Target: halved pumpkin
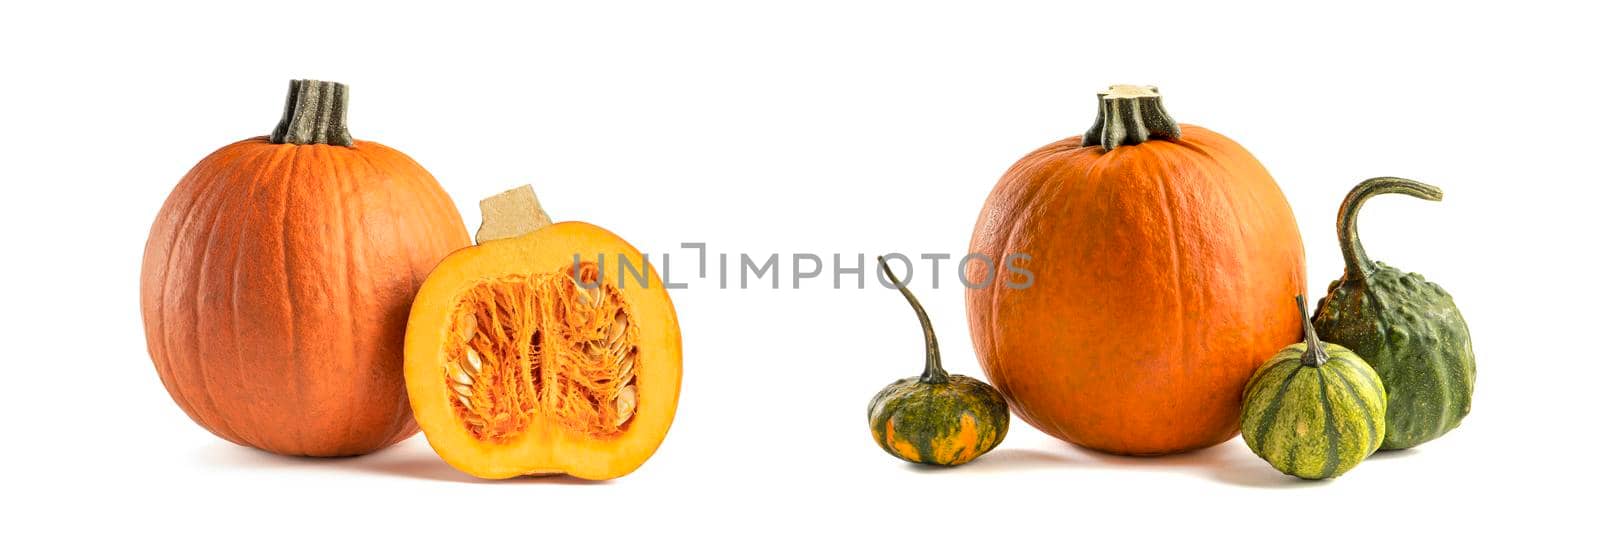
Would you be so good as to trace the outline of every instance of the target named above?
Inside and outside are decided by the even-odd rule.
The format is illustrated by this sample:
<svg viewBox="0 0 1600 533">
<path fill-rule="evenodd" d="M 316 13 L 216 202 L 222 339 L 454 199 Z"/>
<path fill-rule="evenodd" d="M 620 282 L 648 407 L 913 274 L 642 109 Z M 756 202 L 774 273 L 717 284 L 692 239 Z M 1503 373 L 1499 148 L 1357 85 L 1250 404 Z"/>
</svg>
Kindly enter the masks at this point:
<svg viewBox="0 0 1600 533">
<path fill-rule="evenodd" d="M 634 247 L 609 231 L 583 222 L 550 223 L 528 186 L 483 200 L 484 224 L 477 234 L 478 244 L 450 254 L 429 274 L 412 306 L 405 343 L 405 376 L 413 413 L 432 447 L 449 465 L 477 477 L 497 479 L 522 475 L 563 473 L 586 479 L 610 479 L 632 472 L 653 454 L 662 441 L 675 414 L 681 379 L 681 340 L 674 307 L 658 276 Z"/>
</svg>

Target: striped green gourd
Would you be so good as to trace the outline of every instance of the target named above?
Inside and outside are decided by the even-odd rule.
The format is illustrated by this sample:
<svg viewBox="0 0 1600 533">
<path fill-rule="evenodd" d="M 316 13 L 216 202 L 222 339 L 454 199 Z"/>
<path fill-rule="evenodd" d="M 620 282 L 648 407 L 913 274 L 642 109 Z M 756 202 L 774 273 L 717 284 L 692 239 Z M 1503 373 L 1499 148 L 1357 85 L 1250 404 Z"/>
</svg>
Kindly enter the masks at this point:
<svg viewBox="0 0 1600 533">
<path fill-rule="evenodd" d="M 1343 277 L 1331 284 L 1329 293 L 1319 304 L 1313 325 L 1323 339 L 1352 348 L 1379 373 L 1388 391 L 1386 431 L 1382 449 L 1406 449 L 1437 438 L 1457 427 L 1470 411 L 1476 375 L 1475 358 L 1468 328 L 1451 295 L 1419 274 L 1408 273 L 1368 258 L 1356 229 L 1356 217 L 1363 203 L 1372 196 L 1396 193 L 1434 201 L 1442 200 L 1443 192 L 1435 186 L 1399 178 L 1371 178 L 1357 185 L 1345 199 L 1338 213 L 1337 226 L 1346 267 Z"/>
<path fill-rule="evenodd" d="M 1341 346 L 1319 341 L 1306 312 L 1303 296 L 1296 296 L 1303 320 L 1306 341 L 1286 347 L 1257 370 L 1246 386 L 1241 426 L 1243 438 L 1251 450 L 1281 472 L 1305 479 L 1324 479 L 1338 476 L 1354 467 L 1378 449 L 1385 432 L 1386 393 L 1378 374 L 1355 353 Z"/>
<path fill-rule="evenodd" d="M 889 269 L 883 258 L 878 257 L 879 265 L 916 312 L 924 332 L 926 348 L 925 370 L 922 375 L 898 380 L 880 391 L 869 403 L 869 424 L 874 440 L 886 453 L 909 462 L 943 466 L 964 464 L 991 450 L 1003 440 L 1008 430 L 1009 414 L 1005 400 L 995 388 L 977 379 L 947 373 L 942 367 L 937 341 L 927 314 L 909 290 Z"/>
</svg>

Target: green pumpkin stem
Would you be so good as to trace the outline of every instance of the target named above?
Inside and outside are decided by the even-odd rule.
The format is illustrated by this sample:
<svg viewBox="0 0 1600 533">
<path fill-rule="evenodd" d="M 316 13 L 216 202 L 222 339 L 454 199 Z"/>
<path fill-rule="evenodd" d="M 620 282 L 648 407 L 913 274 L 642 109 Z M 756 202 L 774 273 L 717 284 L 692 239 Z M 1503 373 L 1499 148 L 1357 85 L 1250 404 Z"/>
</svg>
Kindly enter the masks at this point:
<svg viewBox="0 0 1600 533">
<path fill-rule="evenodd" d="M 926 360 L 925 369 L 920 378 L 921 383 L 932 384 L 941 384 L 949 382 L 949 375 L 942 367 L 938 345 L 934 330 L 927 314 L 916 298 L 902 282 L 890 270 L 884 257 L 878 256 L 878 262 L 883 272 L 911 305 L 918 317 L 925 336 L 926 346 Z"/>
<path fill-rule="evenodd" d="M 1368 256 L 1360 240 L 1357 230 L 1357 216 L 1364 203 L 1371 197 L 1384 194 L 1397 193 L 1433 201 L 1441 201 L 1444 193 L 1438 187 L 1407 179 L 1392 177 L 1379 177 L 1366 180 L 1354 187 L 1348 194 L 1339 208 L 1337 219 L 1338 237 L 1346 266 L 1345 278 L 1350 279 L 1364 279 L 1376 269 L 1376 265 Z"/>
<path fill-rule="evenodd" d="M 1302 324 L 1306 349 L 1301 358 L 1302 365 L 1318 367 L 1326 363 L 1329 357 L 1325 348 L 1318 338 L 1315 330 L 1303 295 L 1297 295 L 1295 298 L 1296 304 L 1302 318 Z"/>
<path fill-rule="evenodd" d="M 347 129 L 346 120 L 346 111 L 348 100 L 348 87 L 340 83 L 311 80 L 292 80 L 290 86 L 283 116 L 269 137 L 272 144 L 324 144 L 348 147 L 353 145 L 354 141 Z"/>
<path fill-rule="evenodd" d="M 1180 126 L 1166 111 L 1156 86 L 1114 85 L 1108 89 L 1097 94 L 1099 109 L 1094 124 L 1083 136 L 1082 146 L 1101 146 L 1107 151 L 1126 145 L 1134 145 L 1153 139 L 1178 139 L 1181 134 Z"/>
</svg>

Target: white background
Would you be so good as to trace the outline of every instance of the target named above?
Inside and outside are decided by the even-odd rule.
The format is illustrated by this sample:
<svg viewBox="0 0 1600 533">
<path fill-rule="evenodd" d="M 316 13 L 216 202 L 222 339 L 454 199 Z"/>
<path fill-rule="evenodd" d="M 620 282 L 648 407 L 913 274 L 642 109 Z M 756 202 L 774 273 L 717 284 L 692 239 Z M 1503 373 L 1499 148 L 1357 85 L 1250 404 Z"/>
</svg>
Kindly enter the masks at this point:
<svg viewBox="0 0 1600 533">
<path fill-rule="evenodd" d="M 1594 317 L 1595 87 L 1593 14 L 1534 2 L 1418 7 L 1348 1 L 1317 9 L 1144 1 L 968 7 L 810 2 L 788 8 L 730 4 L 462 7 L 255 2 L 242 6 L 38 3 L 0 7 L 5 306 L 4 469 L 6 523 L 19 529 L 152 524 L 179 529 L 319 530 L 348 527 L 459 530 L 910 528 L 1260 530 L 1588 523 L 1594 474 Z M 1452 292 L 1472 327 L 1480 372 L 1474 410 L 1457 431 L 1410 452 L 1379 455 L 1333 482 L 1305 483 L 1275 473 L 1237 440 L 1176 458 L 1134 459 L 1095 454 L 1051 440 L 1018 421 L 1001 448 L 965 467 L 938 471 L 904 465 L 873 446 L 865 419 L 866 402 L 883 384 L 921 371 L 921 336 L 905 302 L 888 290 L 835 290 L 813 279 L 801 289 L 721 290 L 703 280 L 673 294 L 682 323 L 685 367 L 679 416 L 660 451 L 637 473 L 605 484 L 553 478 L 480 483 L 439 462 L 420 436 L 372 456 L 348 460 L 285 459 L 226 444 L 195 425 L 167 397 L 146 355 L 137 301 L 140 258 L 150 222 L 173 185 L 198 159 L 230 141 L 267 133 L 278 117 L 289 78 L 338 80 L 352 85 L 351 132 L 402 149 L 434 172 L 475 228 L 478 198 L 531 181 L 555 218 L 598 222 L 654 254 L 701 240 L 715 253 L 964 253 L 980 204 L 1005 167 L 1029 150 L 1088 127 L 1096 91 L 1109 83 L 1158 84 L 1178 120 L 1210 127 L 1244 144 L 1275 174 L 1302 225 L 1314 296 L 1341 272 L 1332 216 L 1347 189 L 1362 178 L 1394 174 L 1443 186 L 1442 204 L 1392 196 L 1370 201 L 1361 221 L 1372 256 L 1427 276 Z M 950 271 L 935 291 L 925 275 L 913 283 L 937 325 L 951 372 L 980 375 L 966 333 L 962 296 Z"/>
</svg>

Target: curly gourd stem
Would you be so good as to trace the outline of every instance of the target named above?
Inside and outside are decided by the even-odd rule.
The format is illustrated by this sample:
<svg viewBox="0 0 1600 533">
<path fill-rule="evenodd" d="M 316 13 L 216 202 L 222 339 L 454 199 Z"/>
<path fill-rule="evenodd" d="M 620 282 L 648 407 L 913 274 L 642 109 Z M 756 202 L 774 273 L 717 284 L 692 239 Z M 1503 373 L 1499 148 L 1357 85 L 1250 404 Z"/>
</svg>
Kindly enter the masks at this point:
<svg viewBox="0 0 1600 533">
<path fill-rule="evenodd" d="M 1357 215 L 1363 204 L 1373 196 L 1392 193 L 1397 193 L 1433 201 L 1441 201 L 1444 195 L 1440 188 L 1416 181 L 1394 177 L 1380 177 L 1365 180 L 1352 189 L 1344 200 L 1338 212 L 1337 225 L 1339 242 L 1346 265 L 1346 279 L 1364 279 L 1377 268 L 1369 258 L 1361 243 L 1357 230 Z"/>
<path fill-rule="evenodd" d="M 1295 297 L 1296 304 L 1302 318 L 1302 325 L 1304 332 L 1305 342 L 1307 347 L 1301 358 L 1301 364 L 1308 366 L 1317 367 L 1326 363 L 1329 357 L 1325 348 L 1316 335 L 1303 294 Z"/>
<path fill-rule="evenodd" d="M 324 144 L 347 147 L 353 146 L 354 141 L 347 129 L 346 121 L 348 98 L 348 87 L 341 83 L 311 80 L 291 80 L 283 117 L 268 138 L 272 144 Z"/>
<path fill-rule="evenodd" d="M 948 383 L 949 375 L 942 367 L 939 350 L 935 334 L 930 319 L 921 305 L 904 283 L 899 280 L 889 268 L 884 257 L 878 256 L 878 262 L 882 270 L 894 285 L 908 301 L 917 315 L 925 336 L 926 346 L 926 362 L 925 369 L 920 378 L 921 383 L 934 384 Z"/>
<path fill-rule="evenodd" d="M 1095 122 L 1082 138 L 1082 146 L 1100 146 L 1108 152 L 1120 146 L 1138 144 L 1154 139 L 1178 139 L 1182 134 L 1178 124 L 1166 111 L 1156 86 L 1114 85 L 1108 89 L 1097 94 L 1099 108 Z"/>
</svg>

